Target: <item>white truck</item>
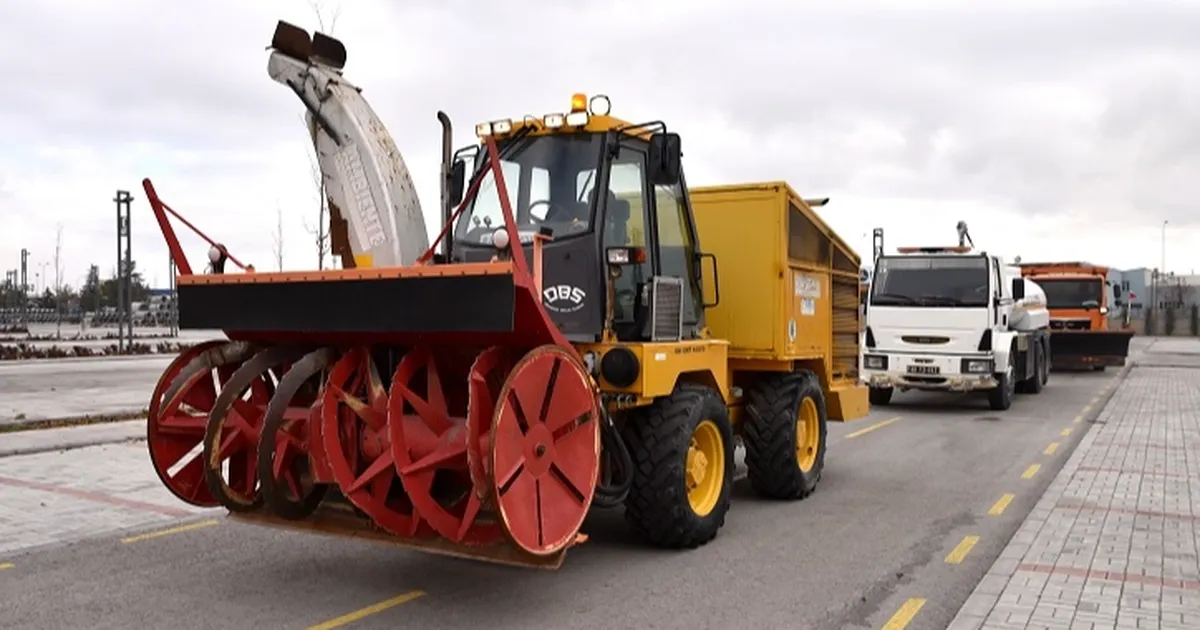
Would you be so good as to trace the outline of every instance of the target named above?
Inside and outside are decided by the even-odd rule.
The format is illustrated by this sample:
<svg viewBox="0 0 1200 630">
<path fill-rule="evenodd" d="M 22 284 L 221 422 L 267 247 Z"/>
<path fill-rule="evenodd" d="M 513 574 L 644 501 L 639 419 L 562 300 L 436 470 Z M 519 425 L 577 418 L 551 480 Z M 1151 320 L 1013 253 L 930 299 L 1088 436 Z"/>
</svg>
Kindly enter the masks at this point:
<svg viewBox="0 0 1200 630">
<path fill-rule="evenodd" d="M 888 405 L 896 389 L 960 392 L 985 391 L 992 410 L 1008 410 L 1016 393 L 1039 393 L 1048 381 L 1051 349 L 1044 292 L 1033 282 L 1022 278 L 1019 267 L 1005 263 L 1002 258 L 963 244 L 970 240 L 964 222 L 959 222 L 959 247 L 899 247 L 896 255 L 878 255 L 871 280 L 860 361 L 860 377 L 868 386 L 871 405 Z"/>
</svg>

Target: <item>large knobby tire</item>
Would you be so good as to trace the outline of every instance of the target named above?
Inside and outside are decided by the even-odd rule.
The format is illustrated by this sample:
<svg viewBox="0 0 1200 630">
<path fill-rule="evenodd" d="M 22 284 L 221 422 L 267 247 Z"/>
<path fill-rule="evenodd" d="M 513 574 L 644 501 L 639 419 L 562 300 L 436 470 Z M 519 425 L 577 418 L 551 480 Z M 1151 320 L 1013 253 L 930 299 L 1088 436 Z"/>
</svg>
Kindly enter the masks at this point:
<svg viewBox="0 0 1200 630">
<path fill-rule="evenodd" d="M 869 395 L 869 404 L 875 406 L 885 406 L 889 404 L 894 392 L 894 388 L 891 387 L 881 388 L 870 387 L 868 391 Z"/>
<path fill-rule="evenodd" d="M 625 502 L 625 517 L 635 531 L 654 546 L 676 549 L 691 549 L 712 541 L 723 525 L 730 506 L 735 464 L 732 429 L 726 405 L 719 394 L 711 388 L 682 382 L 671 395 L 659 399 L 643 413 L 633 416 L 626 432 L 634 467 L 631 487 Z M 707 451 L 702 463 L 696 451 Z M 690 490 L 698 475 L 700 480 L 696 489 Z M 689 463 L 694 468 L 689 476 Z"/>
<path fill-rule="evenodd" d="M 988 391 L 988 400 L 991 409 L 1003 411 L 1011 407 L 1016 387 L 1015 368 L 1016 351 L 1014 349 L 1009 351 L 1007 371 L 999 374 L 999 382 L 996 388 Z"/>
<path fill-rule="evenodd" d="M 773 375 L 764 378 L 750 391 L 745 428 L 746 460 L 749 481 L 757 493 L 768 498 L 792 500 L 805 498 L 814 491 L 822 474 L 826 450 L 827 426 L 826 402 L 817 378 L 810 372 L 802 372 Z"/>
</svg>

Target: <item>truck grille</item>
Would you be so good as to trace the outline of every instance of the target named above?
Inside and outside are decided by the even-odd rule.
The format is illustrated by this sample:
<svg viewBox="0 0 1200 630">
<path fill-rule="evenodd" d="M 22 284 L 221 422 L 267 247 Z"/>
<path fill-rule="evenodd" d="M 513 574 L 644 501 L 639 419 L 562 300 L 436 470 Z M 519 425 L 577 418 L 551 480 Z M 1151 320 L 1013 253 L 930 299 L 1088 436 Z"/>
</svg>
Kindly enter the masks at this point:
<svg viewBox="0 0 1200 630">
<path fill-rule="evenodd" d="M 651 304 L 651 327 L 650 334 L 651 340 L 656 342 L 667 341 L 679 341 L 682 337 L 682 313 L 683 287 L 681 278 L 656 276 L 652 280 L 651 289 L 652 293 Z"/>
</svg>

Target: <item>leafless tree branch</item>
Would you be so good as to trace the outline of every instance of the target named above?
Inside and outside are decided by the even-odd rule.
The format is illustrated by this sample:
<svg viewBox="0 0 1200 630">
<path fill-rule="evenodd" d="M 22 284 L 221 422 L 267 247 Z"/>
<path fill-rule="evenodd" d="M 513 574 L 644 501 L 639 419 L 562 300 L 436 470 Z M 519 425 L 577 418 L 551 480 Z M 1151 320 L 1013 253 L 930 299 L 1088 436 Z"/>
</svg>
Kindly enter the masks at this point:
<svg viewBox="0 0 1200 630">
<path fill-rule="evenodd" d="M 61 339 L 62 307 L 61 309 L 62 293 L 62 275 L 63 271 L 61 263 L 61 249 L 63 229 L 62 222 L 56 225 L 56 241 L 54 258 L 55 280 L 54 296 L 55 300 L 56 320 L 56 338 Z"/>
<path fill-rule="evenodd" d="M 283 230 L 282 209 L 276 201 L 277 224 L 273 236 L 273 251 L 278 271 L 283 271 L 283 253 L 284 243 Z"/>
</svg>

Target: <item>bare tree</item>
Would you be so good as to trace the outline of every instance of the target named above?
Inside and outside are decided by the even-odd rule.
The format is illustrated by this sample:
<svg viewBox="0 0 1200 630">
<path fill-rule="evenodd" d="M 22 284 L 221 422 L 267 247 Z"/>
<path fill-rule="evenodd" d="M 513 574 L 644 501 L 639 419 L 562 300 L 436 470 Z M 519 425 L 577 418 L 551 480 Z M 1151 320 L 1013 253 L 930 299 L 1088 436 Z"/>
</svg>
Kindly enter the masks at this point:
<svg viewBox="0 0 1200 630">
<path fill-rule="evenodd" d="M 273 251 L 275 258 L 278 271 L 283 271 L 283 254 L 284 242 L 283 231 L 282 210 L 277 201 L 276 205 L 277 223 L 273 237 Z"/>
<path fill-rule="evenodd" d="M 330 252 L 329 216 L 328 199 L 324 178 L 320 169 L 315 142 L 318 131 L 315 120 L 311 122 L 305 120 L 305 125 L 313 142 L 313 152 L 309 154 L 311 173 L 318 197 L 318 219 L 315 228 L 309 226 L 307 220 L 302 220 L 306 231 L 313 236 L 317 252 L 319 270 L 324 269 L 325 256 Z M 323 33 L 332 35 L 339 17 L 341 8 L 339 2 L 328 15 L 328 21 L 323 13 L 323 4 L 317 0 L 309 0 L 309 6 L 316 15 L 318 29 Z M 305 116 L 301 115 L 303 121 Z"/>
<path fill-rule="evenodd" d="M 54 292 L 54 296 L 56 316 L 56 338 L 61 340 L 62 306 L 62 281 L 61 248 L 63 228 L 62 222 L 56 225 L 56 241 L 54 257 L 55 283 Z"/>
</svg>

